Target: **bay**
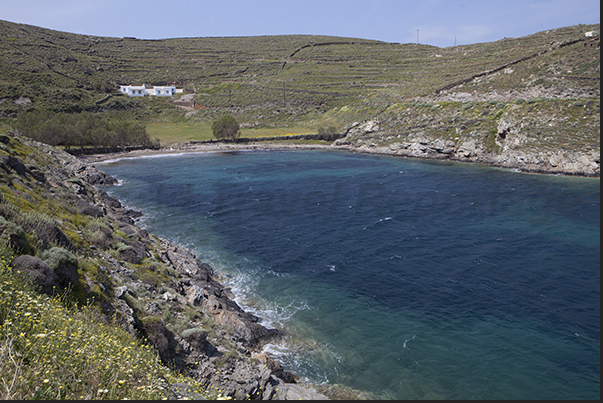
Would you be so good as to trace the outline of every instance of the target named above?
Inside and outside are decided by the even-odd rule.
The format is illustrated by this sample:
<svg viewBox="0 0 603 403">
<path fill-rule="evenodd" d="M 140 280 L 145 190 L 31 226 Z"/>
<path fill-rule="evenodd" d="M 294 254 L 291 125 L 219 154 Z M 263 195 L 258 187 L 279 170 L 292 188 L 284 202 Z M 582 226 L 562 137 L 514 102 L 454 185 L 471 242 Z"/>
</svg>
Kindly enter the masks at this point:
<svg viewBox="0 0 603 403">
<path fill-rule="evenodd" d="M 599 399 L 600 389 L 600 179 L 526 174 L 471 164 L 417 160 L 325 150 L 313 151 L 260 151 L 171 155 L 119 160 L 98 166 L 119 179 L 123 185 L 104 189 L 146 214 L 141 224 L 159 236 L 181 244 L 228 277 L 240 305 L 262 317 L 264 325 L 285 330 L 290 335 L 282 342 L 265 348 L 291 371 L 327 391 L 336 390 L 335 385 L 363 392 L 362 397 L 384 399 Z"/>
</svg>

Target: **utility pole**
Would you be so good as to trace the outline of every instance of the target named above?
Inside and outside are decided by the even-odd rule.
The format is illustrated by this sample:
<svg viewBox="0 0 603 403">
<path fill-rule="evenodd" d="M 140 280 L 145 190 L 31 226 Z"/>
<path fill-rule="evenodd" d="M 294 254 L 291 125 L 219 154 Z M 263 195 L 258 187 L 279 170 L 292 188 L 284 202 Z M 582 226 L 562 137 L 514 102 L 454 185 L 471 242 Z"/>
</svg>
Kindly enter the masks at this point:
<svg viewBox="0 0 603 403">
<path fill-rule="evenodd" d="M 417 45 L 419 42 L 419 29 L 415 30 L 417 31 Z"/>
<path fill-rule="evenodd" d="M 288 79 L 277 79 L 277 81 L 281 81 L 283 84 L 283 106 L 286 107 L 287 98 L 286 97 L 286 83 L 287 81 L 291 81 L 291 79 L 287 80 Z"/>
</svg>

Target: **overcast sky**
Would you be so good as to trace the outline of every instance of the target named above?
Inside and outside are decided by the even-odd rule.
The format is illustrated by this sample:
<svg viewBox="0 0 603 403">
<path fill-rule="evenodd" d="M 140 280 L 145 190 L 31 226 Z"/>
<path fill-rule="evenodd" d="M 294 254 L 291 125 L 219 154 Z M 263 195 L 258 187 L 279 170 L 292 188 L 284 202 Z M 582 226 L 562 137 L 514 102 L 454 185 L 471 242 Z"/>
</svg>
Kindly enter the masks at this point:
<svg viewBox="0 0 603 403">
<path fill-rule="evenodd" d="M 381 40 L 388 42 L 419 43 L 445 47 L 464 44 L 495 41 L 507 37 L 519 37 L 550 29 L 579 24 L 600 23 L 600 0 L 316 0 L 93 0 L 0 0 L 0 19 L 73 33 L 98 36 L 121 37 L 128 36 L 144 39 L 191 37 L 246 36 L 292 34 L 309 34 Z"/>
</svg>

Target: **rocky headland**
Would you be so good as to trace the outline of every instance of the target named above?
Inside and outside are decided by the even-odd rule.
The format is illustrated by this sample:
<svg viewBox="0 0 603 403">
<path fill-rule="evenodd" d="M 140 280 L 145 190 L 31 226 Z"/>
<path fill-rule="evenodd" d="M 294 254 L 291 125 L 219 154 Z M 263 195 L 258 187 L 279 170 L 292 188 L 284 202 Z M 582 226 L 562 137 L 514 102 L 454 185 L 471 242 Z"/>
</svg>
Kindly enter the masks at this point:
<svg viewBox="0 0 603 403">
<path fill-rule="evenodd" d="M 419 158 L 479 163 L 527 172 L 595 177 L 600 177 L 600 101 L 592 97 L 598 95 L 598 89 L 565 91 L 554 91 L 541 88 L 533 88 L 522 92 L 518 91 L 483 93 L 453 92 L 415 99 L 411 102 L 389 105 L 370 119 L 356 123 L 346 130 L 343 137 L 334 142 L 333 147 L 347 149 L 353 151 Z"/>
</svg>

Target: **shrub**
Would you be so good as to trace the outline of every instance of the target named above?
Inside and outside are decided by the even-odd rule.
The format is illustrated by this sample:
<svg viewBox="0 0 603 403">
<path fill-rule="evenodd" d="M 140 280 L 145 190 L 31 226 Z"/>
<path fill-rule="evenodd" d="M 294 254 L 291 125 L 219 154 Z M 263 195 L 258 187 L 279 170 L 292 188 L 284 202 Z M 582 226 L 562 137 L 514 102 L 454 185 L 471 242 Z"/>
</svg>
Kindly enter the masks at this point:
<svg viewBox="0 0 603 403">
<path fill-rule="evenodd" d="M 60 246 L 71 250 L 72 246 L 71 243 L 62 230 L 57 226 L 52 218 L 42 213 L 31 212 L 23 215 L 20 220 L 21 225 L 27 233 L 34 234 L 41 243 L 41 249 L 46 249 L 52 246 Z"/>
<path fill-rule="evenodd" d="M 192 335 L 196 333 L 203 333 L 208 334 L 206 333 L 208 332 L 201 328 L 191 328 L 184 330 L 181 335 L 183 339 L 184 338 L 185 339 Z"/>
<path fill-rule="evenodd" d="M 338 132 L 337 128 L 334 126 L 330 125 L 325 127 L 321 125 L 318 129 L 318 134 L 325 140 L 332 140 L 336 139 Z"/>
<path fill-rule="evenodd" d="M 212 123 L 212 131 L 214 136 L 218 139 L 226 138 L 233 139 L 237 139 L 240 134 L 240 129 L 239 125 L 234 118 L 230 115 L 225 115 L 220 118 Z"/>
<path fill-rule="evenodd" d="M 95 147 L 140 146 L 149 146 L 154 144 L 150 139 L 143 124 L 125 119 L 117 119 L 107 120 L 92 113 L 71 110 L 78 113 L 53 113 L 49 111 L 41 111 L 29 112 L 20 114 L 14 124 L 16 128 L 35 140 L 52 145 L 62 145 L 66 147 Z"/>
<path fill-rule="evenodd" d="M 83 230 L 84 234 L 90 243 L 94 245 L 103 249 L 107 249 L 109 247 L 114 243 L 114 239 L 112 234 L 112 230 L 100 219 L 95 219 L 90 221 L 90 222 L 84 231 Z"/>
<path fill-rule="evenodd" d="M 76 286 L 78 281 L 78 275 L 77 271 L 78 267 L 78 262 L 77 257 L 67 250 L 60 247 L 54 247 L 44 252 L 41 257 L 55 272 L 59 279 L 59 283 L 62 287 L 66 288 L 70 286 Z"/>
<path fill-rule="evenodd" d="M 25 232 L 23 228 L 12 222 L 6 220 L 4 217 L 0 216 L 0 242 L 13 250 L 18 253 L 23 253 L 28 252 L 30 248 L 28 240 Z"/>
</svg>

